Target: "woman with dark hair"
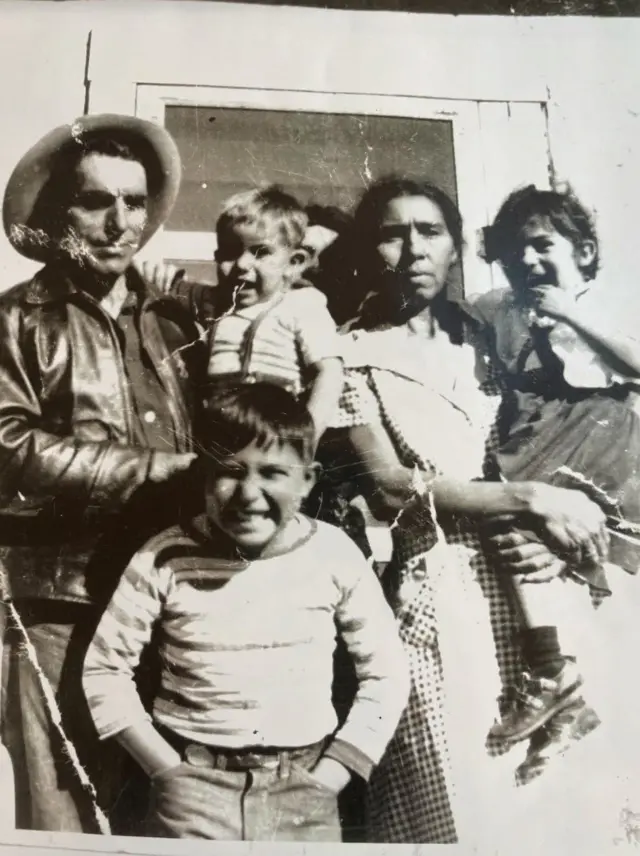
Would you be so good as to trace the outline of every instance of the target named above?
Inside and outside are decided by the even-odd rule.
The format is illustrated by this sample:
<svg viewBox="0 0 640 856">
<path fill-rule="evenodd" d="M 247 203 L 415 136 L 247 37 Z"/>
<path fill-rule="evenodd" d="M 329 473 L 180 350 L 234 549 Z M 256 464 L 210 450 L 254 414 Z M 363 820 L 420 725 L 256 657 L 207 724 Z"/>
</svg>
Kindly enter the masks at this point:
<svg viewBox="0 0 640 856">
<path fill-rule="evenodd" d="M 372 292 L 344 344 L 346 383 L 332 441 L 350 450 L 355 478 L 374 515 L 390 523 L 394 545 L 392 561 L 383 578 L 411 664 L 413 683 L 410 701 L 395 736 L 369 787 L 369 837 L 376 841 L 442 843 L 476 839 L 491 806 L 494 818 L 500 814 L 499 798 L 511 784 L 506 764 L 499 762 L 497 747 L 486 747 L 487 732 L 498 713 L 497 697 L 520 672 L 519 650 L 512 640 L 517 620 L 495 570 L 488 566 L 479 531 L 495 517 L 519 521 L 522 530 L 537 531 L 537 539 L 503 552 L 502 561 L 517 572 L 560 573 L 565 563 L 556 554 L 576 543 L 605 554 L 604 514 L 581 492 L 528 482 L 508 484 L 483 481 L 485 444 L 499 398 L 488 396 L 488 378 L 471 319 L 447 296 L 447 278 L 463 251 L 462 222 L 457 208 L 445 193 L 428 183 L 393 177 L 377 181 L 365 194 L 357 210 L 354 229 L 359 275 L 368 279 Z"/>
</svg>

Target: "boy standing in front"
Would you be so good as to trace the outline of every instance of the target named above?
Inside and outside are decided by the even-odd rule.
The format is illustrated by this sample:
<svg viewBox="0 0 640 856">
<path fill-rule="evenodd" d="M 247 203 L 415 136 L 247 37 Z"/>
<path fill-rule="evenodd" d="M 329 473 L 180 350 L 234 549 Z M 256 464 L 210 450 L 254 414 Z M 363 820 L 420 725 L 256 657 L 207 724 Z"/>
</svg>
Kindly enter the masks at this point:
<svg viewBox="0 0 640 856">
<path fill-rule="evenodd" d="M 367 780 L 393 734 L 409 693 L 408 671 L 394 620 L 375 576 L 355 545 L 338 529 L 302 516 L 298 509 L 314 482 L 314 423 L 304 405 L 281 387 L 258 383 L 225 391 L 208 411 L 205 436 L 206 514 L 151 539 L 130 563 L 99 626 L 85 661 L 84 686 L 95 724 L 102 739 L 115 737 L 153 779 L 149 835 L 220 840 L 340 841 L 337 796 L 354 773 Z M 337 634 L 344 640 L 357 672 L 358 690 L 347 720 L 339 730 L 331 698 L 333 655 Z M 153 630 L 162 666 L 162 681 L 150 721 L 136 692 L 133 675 Z"/>
</svg>

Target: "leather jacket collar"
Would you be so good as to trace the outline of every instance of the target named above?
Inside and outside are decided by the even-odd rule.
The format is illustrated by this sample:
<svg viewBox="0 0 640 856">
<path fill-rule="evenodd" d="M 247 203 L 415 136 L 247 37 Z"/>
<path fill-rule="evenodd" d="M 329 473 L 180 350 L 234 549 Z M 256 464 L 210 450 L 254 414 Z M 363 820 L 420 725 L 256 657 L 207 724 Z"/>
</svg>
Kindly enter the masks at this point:
<svg viewBox="0 0 640 856">
<path fill-rule="evenodd" d="M 37 272 L 27 286 L 24 297 L 25 302 L 32 305 L 44 305 L 56 302 L 63 302 L 77 295 L 93 300 L 92 296 L 77 286 L 73 280 L 73 272 L 61 264 L 50 264 Z M 162 302 L 168 298 L 144 279 L 134 267 L 130 266 L 126 273 L 126 279 L 129 290 L 140 293 L 152 303 Z"/>
</svg>

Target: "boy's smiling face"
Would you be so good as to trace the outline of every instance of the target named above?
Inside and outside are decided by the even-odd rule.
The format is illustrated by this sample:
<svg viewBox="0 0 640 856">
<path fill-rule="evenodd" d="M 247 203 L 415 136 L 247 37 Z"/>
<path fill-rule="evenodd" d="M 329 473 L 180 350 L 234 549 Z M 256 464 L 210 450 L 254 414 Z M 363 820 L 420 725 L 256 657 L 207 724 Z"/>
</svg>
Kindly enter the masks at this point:
<svg viewBox="0 0 640 856">
<path fill-rule="evenodd" d="M 284 240 L 281 226 L 275 221 L 266 218 L 260 222 L 238 223 L 227 229 L 219 237 L 219 245 L 215 254 L 220 285 L 235 293 L 234 306 L 244 308 L 267 301 L 286 288 L 294 275 L 296 265 L 293 259 L 294 251 Z"/>
<path fill-rule="evenodd" d="M 276 552 L 281 544 L 287 524 L 295 517 L 303 500 L 307 496 L 315 481 L 314 465 L 305 463 L 291 444 L 274 441 L 266 446 L 258 446 L 255 441 L 237 453 L 218 461 L 209 459 L 206 466 L 206 509 L 209 520 L 232 540 L 241 552 L 249 558 L 258 558 L 266 552 Z"/>
</svg>

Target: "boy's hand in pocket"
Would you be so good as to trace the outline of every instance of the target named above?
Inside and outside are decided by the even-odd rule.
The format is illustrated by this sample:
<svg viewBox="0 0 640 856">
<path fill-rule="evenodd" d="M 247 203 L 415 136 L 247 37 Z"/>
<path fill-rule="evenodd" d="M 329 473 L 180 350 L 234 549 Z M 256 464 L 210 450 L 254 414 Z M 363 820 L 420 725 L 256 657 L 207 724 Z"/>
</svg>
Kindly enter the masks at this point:
<svg viewBox="0 0 640 856">
<path fill-rule="evenodd" d="M 350 771 L 342 764 L 338 761 L 328 757 L 322 757 L 311 772 L 312 776 L 328 789 L 338 793 L 349 783 L 351 776 Z"/>
</svg>

